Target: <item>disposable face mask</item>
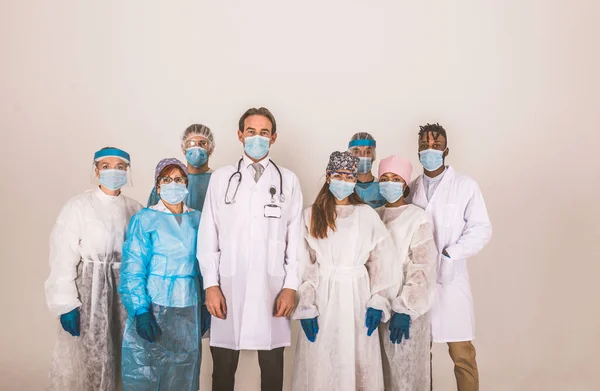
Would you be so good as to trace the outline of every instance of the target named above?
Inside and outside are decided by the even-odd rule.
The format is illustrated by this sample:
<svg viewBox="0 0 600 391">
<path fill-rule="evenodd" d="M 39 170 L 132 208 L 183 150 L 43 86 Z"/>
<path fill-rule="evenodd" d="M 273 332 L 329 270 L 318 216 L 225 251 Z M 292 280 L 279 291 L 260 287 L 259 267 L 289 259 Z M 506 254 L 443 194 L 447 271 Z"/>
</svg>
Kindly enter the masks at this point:
<svg viewBox="0 0 600 391">
<path fill-rule="evenodd" d="M 428 171 L 434 171 L 438 169 L 443 165 L 444 159 L 443 157 L 444 151 L 435 150 L 433 149 L 427 149 L 427 150 L 419 152 L 420 157 L 420 161 L 424 168 Z"/>
<path fill-rule="evenodd" d="M 388 181 L 386 182 L 380 182 L 379 185 L 380 194 L 390 203 L 393 203 L 397 201 L 402 197 L 404 191 L 403 182 L 394 182 Z"/>
<path fill-rule="evenodd" d="M 355 182 L 348 182 L 340 180 L 334 180 L 332 179 L 329 184 L 329 189 L 332 194 L 340 201 L 342 201 L 353 193 L 355 188 Z"/>
<path fill-rule="evenodd" d="M 100 170 L 100 184 L 107 188 L 111 190 L 117 190 L 124 186 L 127 182 L 127 172 L 123 170 L 113 169 L 106 169 L 104 170 Z"/>
<path fill-rule="evenodd" d="M 253 136 L 245 138 L 245 144 L 244 149 L 247 155 L 254 159 L 260 159 L 267 155 L 269 150 L 270 142 L 270 138 L 259 136 Z"/>
<path fill-rule="evenodd" d="M 178 204 L 184 200 L 187 196 L 189 192 L 185 184 L 180 184 L 173 182 L 169 184 L 164 184 L 160 186 L 160 195 L 161 199 L 170 204 L 174 205 Z"/>
<path fill-rule="evenodd" d="M 208 156 L 207 152 L 204 148 L 200 147 L 193 147 L 186 150 L 186 158 L 189 164 L 197 168 L 204 166 L 208 160 Z"/>
<path fill-rule="evenodd" d="M 372 167 L 372 158 L 370 157 L 359 157 L 358 169 L 358 173 L 363 174 L 370 172 Z"/>
</svg>

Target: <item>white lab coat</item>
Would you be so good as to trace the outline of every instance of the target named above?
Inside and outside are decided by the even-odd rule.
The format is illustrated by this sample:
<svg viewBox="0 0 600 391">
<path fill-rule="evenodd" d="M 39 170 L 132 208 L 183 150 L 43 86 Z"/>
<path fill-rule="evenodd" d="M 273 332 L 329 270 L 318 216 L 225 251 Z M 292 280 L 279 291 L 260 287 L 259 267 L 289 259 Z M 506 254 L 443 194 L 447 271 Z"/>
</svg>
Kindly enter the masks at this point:
<svg viewBox="0 0 600 391">
<path fill-rule="evenodd" d="M 383 322 L 390 318 L 390 292 L 396 292 L 401 284 L 402 274 L 395 275 L 393 266 L 395 253 L 393 243 L 387 230 L 375 211 L 369 205 L 337 206 L 336 231 L 329 230 L 327 239 L 317 239 L 310 235 L 311 207 L 304 212 L 304 245 L 299 247 L 299 261 L 302 266 L 303 280 L 298 293 L 300 299 L 293 319 L 309 319 L 317 317 L 319 329 L 315 342 L 310 342 L 302 331 L 298 336 L 292 383 L 292 391 L 344 391 L 349 390 L 380 391 L 384 389 L 380 344 L 377 329 L 371 336 L 367 335 L 366 312 L 369 307 L 383 311 Z"/>
<path fill-rule="evenodd" d="M 411 191 L 410 202 L 425 209 L 433 221 L 434 227 L 434 235 L 438 251 L 438 273 L 436 294 L 431 312 L 432 320 L 432 342 L 449 342 L 470 341 L 474 339 L 474 311 L 467 267 L 467 259 L 477 254 L 491 239 L 492 228 L 482 194 L 477 184 L 472 178 L 455 172 L 449 165 L 431 199 L 427 201 L 422 175 L 415 179 L 410 185 Z M 450 259 L 441 255 L 444 250 L 448 253 Z"/>
<path fill-rule="evenodd" d="M 80 311 L 80 337 L 73 337 L 60 327 L 54 353 L 49 379 L 49 390 L 88 390 L 113 391 L 120 386 L 121 345 L 126 319 L 126 314 L 117 291 L 122 255 L 122 248 L 128 223 L 132 216 L 143 207 L 138 202 L 123 195 L 115 197 L 107 195 L 99 188 L 85 192 L 69 200 L 61 211 L 53 230 L 50 241 L 50 274 L 45 284 L 47 306 L 57 315 L 65 314 L 76 308 Z"/>
<path fill-rule="evenodd" d="M 296 250 L 300 237 L 300 227 L 303 202 L 299 180 L 293 172 L 279 166 L 283 180 L 284 203 L 280 201 L 280 176 L 272 163 L 263 162 L 266 167 L 258 182 L 254 182 L 254 168 L 247 167 L 248 159 L 244 159 L 240 168 L 242 179 L 233 204 L 225 204 L 225 198 L 229 180 L 237 170 L 238 162 L 215 171 L 210 180 L 198 234 L 197 253 L 205 289 L 219 284 L 226 301 L 227 312 L 225 321 L 213 316 L 211 326 L 210 345 L 235 350 L 269 350 L 290 345 L 290 319 L 273 316 L 276 299 L 282 288 L 298 289 L 299 280 L 297 273 Z M 265 218 L 265 206 L 271 202 L 281 207 L 281 218 Z M 239 175 L 232 177 L 227 200 L 233 198 Z M 270 187 L 275 187 L 276 194 L 272 199 Z"/>
</svg>

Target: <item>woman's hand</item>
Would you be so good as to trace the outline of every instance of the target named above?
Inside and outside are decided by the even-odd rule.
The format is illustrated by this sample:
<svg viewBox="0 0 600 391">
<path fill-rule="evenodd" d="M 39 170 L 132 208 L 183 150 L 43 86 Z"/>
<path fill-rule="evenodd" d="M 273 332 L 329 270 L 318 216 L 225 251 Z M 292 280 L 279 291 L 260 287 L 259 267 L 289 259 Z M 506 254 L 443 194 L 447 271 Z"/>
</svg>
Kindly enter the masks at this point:
<svg viewBox="0 0 600 391">
<path fill-rule="evenodd" d="M 220 319 L 226 319 L 227 309 L 226 302 L 224 297 L 221 291 L 219 286 L 213 286 L 205 289 L 206 295 L 205 300 L 205 304 L 210 314 Z"/>
</svg>

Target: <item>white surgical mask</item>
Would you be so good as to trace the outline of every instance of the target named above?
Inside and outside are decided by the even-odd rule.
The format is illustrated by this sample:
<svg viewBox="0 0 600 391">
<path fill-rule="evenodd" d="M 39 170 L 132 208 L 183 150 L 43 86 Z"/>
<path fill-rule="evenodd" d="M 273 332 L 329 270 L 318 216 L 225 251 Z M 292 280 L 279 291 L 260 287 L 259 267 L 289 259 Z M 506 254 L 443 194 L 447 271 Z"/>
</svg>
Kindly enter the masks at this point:
<svg viewBox="0 0 600 391">
<path fill-rule="evenodd" d="M 404 191 L 404 187 L 402 182 L 396 182 L 388 181 L 386 182 L 380 182 L 379 185 L 380 194 L 386 199 L 388 203 L 394 203 L 399 200 L 402 196 Z"/>
<path fill-rule="evenodd" d="M 127 184 L 127 172 L 123 170 L 115 169 L 106 169 L 104 170 L 100 170 L 99 180 L 100 184 L 109 189 L 114 191 L 119 189 Z"/>
<path fill-rule="evenodd" d="M 372 165 L 372 158 L 370 157 L 359 157 L 358 169 L 358 173 L 361 174 L 365 174 L 371 171 Z"/>
<path fill-rule="evenodd" d="M 355 188 L 355 182 L 348 182 L 341 180 L 336 180 L 332 179 L 329 184 L 329 189 L 332 194 L 340 201 L 342 201 L 353 193 Z"/>
<path fill-rule="evenodd" d="M 184 201 L 187 196 L 189 192 L 185 184 L 177 183 L 173 182 L 168 184 L 164 184 L 160 186 L 160 195 L 161 199 L 168 203 L 172 205 L 176 205 Z"/>
<path fill-rule="evenodd" d="M 419 152 L 420 160 L 421 163 L 426 170 L 430 172 L 434 171 L 438 169 L 443 165 L 444 161 L 444 156 L 443 158 L 444 151 L 441 151 L 432 149 L 428 149 L 423 151 Z"/>
<path fill-rule="evenodd" d="M 256 135 L 258 136 L 254 136 L 245 138 L 245 142 L 244 149 L 247 155 L 254 159 L 261 159 L 266 156 L 269 150 L 270 142 L 270 138 L 265 137 Z"/>
</svg>

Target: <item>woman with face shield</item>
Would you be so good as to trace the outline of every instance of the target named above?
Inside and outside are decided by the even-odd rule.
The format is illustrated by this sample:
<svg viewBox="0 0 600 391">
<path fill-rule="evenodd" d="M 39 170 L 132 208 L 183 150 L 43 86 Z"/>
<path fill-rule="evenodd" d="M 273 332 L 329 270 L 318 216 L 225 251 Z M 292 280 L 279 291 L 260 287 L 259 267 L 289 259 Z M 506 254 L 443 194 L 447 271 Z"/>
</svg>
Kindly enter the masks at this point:
<svg viewBox="0 0 600 391">
<path fill-rule="evenodd" d="M 128 314 L 128 318 L 123 341 L 123 386 L 125 391 L 160 390 L 197 391 L 199 387 L 199 374 L 201 351 L 200 307 L 201 303 L 200 274 L 196 259 L 196 243 L 200 212 L 189 208 L 184 202 L 188 194 L 188 176 L 186 166 L 177 159 L 165 159 L 159 162 L 155 171 L 155 184 L 161 201 L 152 207 L 143 209 L 133 217 L 127 231 L 127 238 L 123 248 L 123 266 L 118 290 Z"/>
<path fill-rule="evenodd" d="M 351 154 L 359 158 L 356 192 L 365 203 L 374 208 L 382 207 L 385 203 L 385 199 L 381 195 L 379 189 L 379 184 L 376 177 L 372 173 L 372 165 L 376 158 L 376 142 L 371 134 L 364 132 L 360 132 L 353 135 L 348 145 L 348 149 Z"/>
<path fill-rule="evenodd" d="M 181 148 L 186 157 L 187 162 L 188 182 L 188 188 L 189 194 L 185 201 L 187 206 L 202 212 L 204 202 L 210 179 L 213 171 L 209 166 L 209 159 L 215 148 L 215 141 L 212 131 L 206 126 L 199 124 L 192 124 L 181 134 Z M 154 186 L 149 197 L 147 206 L 150 207 L 157 204 L 161 199 Z"/>
<path fill-rule="evenodd" d="M 123 244 L 127 225 L 131 217 L 143 207 L 138 202 L 123 195 L 120 190 L 130 179 L 130 155 L 121 149 L 106 147 L 95 153 L 93 163 L 94 179 L 100 183 L 97 188 L 86 192 L 69 200 L 60 212 L 50 238 L 50 275 L 44 284 L 48 306 L 60 319 L 60 329 L 49 376 L 49 390 L 71 391 L 90 390 L 115 391 L 120 383 L 121 343 L 126 316 L 116 289 L 119 279 Z"/>
<path fill-rule="evenodd" d="M 298 336 L 292 384 L 293 391 L 332 390 L 346 391 L 350 390 L 383 391 L 383 378 L 378 326 L 381 321 L 387 322 L 390 317 L 390 295 L 399 279 L 394 276 L 392 267 L 394 251 L 393 243 L 387 230 L 374 210 L 363 203 L 355 192 L 357 169 L 359 159 L 348 152 L 333 152 L 327 168 L 327 179 L 313 205 L 305 210 L 303 216 L 304 242 L 299 246 L 298 257 L 302 272 L 302 282 L 298 291 L 299 302 L 293 317 L 300 320 L 304 333 Z"/>
<path fill-rule="evenodd" d="M 377 211 L 390 233 L 395 245 L 396 253 L 394 266 L 396 273 L 401 274 L 403 283 L 395 293 L 392 303 L 393 314 L 389 324 L 380 325 L 380 334 L 386 390 L 409 391 L 430 391 L 430 358 L 431 330 L 429 313 L 435 294 L 438 252 L 434 241 L 432 224 L 424 210 L 405 201 L 405 197 L 409 194 L 408 184 L 411 180 L 412 166 L 409 160 L 395 156 L 391 156 L 382 160 L 379 166 L 379 180 L 381 193 L 386 200 L 386 205 Z"/>
</svg>

